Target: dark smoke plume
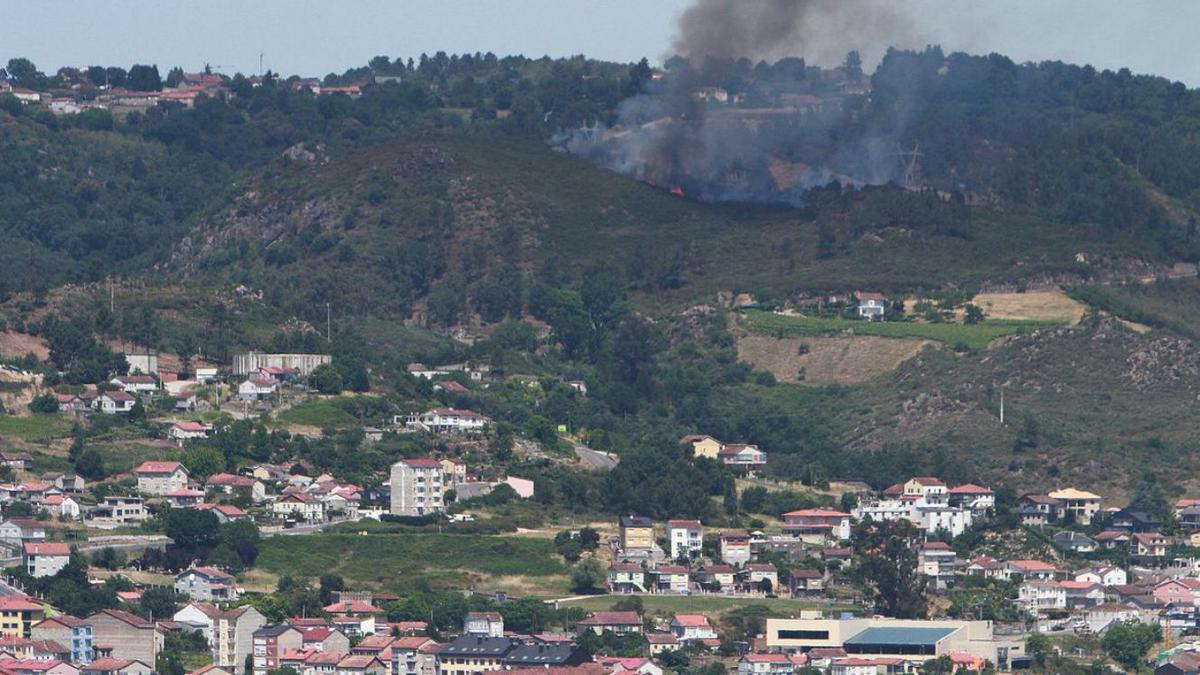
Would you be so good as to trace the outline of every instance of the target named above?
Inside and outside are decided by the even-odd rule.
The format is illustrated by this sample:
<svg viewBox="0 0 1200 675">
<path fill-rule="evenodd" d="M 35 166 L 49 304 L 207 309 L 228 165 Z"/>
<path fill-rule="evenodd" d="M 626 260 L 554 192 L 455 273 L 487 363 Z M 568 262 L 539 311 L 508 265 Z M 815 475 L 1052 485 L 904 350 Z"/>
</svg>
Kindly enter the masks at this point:
<svg viewBox="0 0 1200 675">
<path fill-rule="evenodd" d="M 917 47 L 925 43 L 916 23 L 906 12 L 906 3 L 901 0 L 697 0 L 681 14 L 673 46 L 674 53 L 690 59 L 697 64 L 706 58 L 724 58 L 775 61 L 783 57 L 796 56 L 824 65 L 838 64 L 849 48 L 859 50 L 871 64 L 890 46 Z"/>
<path fill-rule="evenodd" d="M 697 0 L 681 17 L 675 45 L 678 55 L 667 60 L 666 73 L 645 84 L 644 92 L 621 103 L 614 126 L 565 130 L 550 141 L 557 147 L 659 187 L 697 199 L 801 203 L 806 190 L 836 182 L 848 187 L 899 181 L 904 172 L 898 159 L 911 109 L 906 95 L 893 98 L 884 113 L 871 109 L 871 81 L 847 53 L 864 47 L 880 51 L 897 35 L 905 43 L 915 39 L 910 21 L 890 3 L 880 0 Z M 801 58 L 810 55 L 839 68 L 820 68 Z"/>
</svg>

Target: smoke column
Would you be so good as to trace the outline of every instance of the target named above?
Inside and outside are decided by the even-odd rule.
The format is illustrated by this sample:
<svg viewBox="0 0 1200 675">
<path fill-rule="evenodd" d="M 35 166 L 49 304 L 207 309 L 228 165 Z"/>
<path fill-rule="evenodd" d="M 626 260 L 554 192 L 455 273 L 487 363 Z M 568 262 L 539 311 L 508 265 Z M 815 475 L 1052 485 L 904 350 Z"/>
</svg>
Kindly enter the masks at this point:
<svg viewBox="0 0 1200 675">
<path fill-rule="evenodd" d="M 805 191 L 835 181 L 845 186 L 886 183 L 898 179 L 897 153 L 912 111 L 908 105 L 894 106 L 887 117 L 865 115 L 867 83 L 847 70 L 824 70 L 805 64 L 809 58 L 827 66 L 840 65 L 850 50 L 864 51 L 867 59 L 877 60 L 890 45 L 918 45 L 919 35 L 903 4 L 877 0 L 697 0 L 681 14 L 671 57 L 665 78 L 648 84 L 644 92 L 621 103 L 614 126 L 565 130 L 551 140 L 552 145 L 653 185 L 702 200 L 719 200 L 802 203 Z"/>
<path fill-rule="evenodd" d="M 681 14 L 672 52 L 688 58 L 698 65 L 705 57 L 775 61 L 782 57 L 797 56 L 824 65 L 836 65 L 850 48 L 859 50 L 869 64 L 877 61 L 888 47 L 916 48 L 924 45 L 927 41 L 908 12 L 908 2 L 890 0 L 697 0 Z"/>
</svg>

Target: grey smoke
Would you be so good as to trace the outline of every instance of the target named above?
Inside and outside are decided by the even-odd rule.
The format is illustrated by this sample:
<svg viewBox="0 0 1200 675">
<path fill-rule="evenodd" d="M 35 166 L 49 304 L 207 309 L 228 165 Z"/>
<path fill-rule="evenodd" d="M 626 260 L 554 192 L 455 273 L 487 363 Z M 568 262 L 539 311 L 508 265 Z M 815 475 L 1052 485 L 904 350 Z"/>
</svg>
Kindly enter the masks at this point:
<svg viewBox="0 0 1200 675">
<path fill-rule="evenodd" d="M 836 181 L 844 186 L 878 185 L 897 180 L 899 171 L 897 156 L 914 109 L 908 101 L 894 106 L 889 115 L 866 123 L 848 123 L 837 96 L 828 100 L 828 109 L 779 116 L 786 105 L 769 94 L 752 104 L 710 106 L 696 102 L 696 87 L 717 84 L 697 76 L 709 63 L 720 70 L 735 66 L 744 73 L 760 61 L 774 63 L 785 57 L 797 57 L 826 66 L 840 65 L 849 50 L 859 50 L 869 71 L 891 45 L 906 47 L 920 44 L 919 31 L 906 13 L 886 0 L 697 0 L 681 15 L 672 55 L 684 56 L 690 68 L 675 62 L 663 81 L 650 84 L 646 91 L 621 103 L 611 129 L 598 124 L 588 129 L 565 130 L 550 141 L 555 147 L 662 188 L 682 189 L 687 196 L 704 200 L 803 203 L 805 191 Z M 825 74 L 807 70 L 797 86 L 812 87 Z"/>
<path fill-rule="evenodd" d="M 682 13 L 673 42 L 673 52 L 698 63 L 706 57 L 775 61 L 783 57 L 796 56 L 824 65 L 833 65 L 841 61 L 850 47 L 859 50 L 867 64 L 876 64 L 888 47 L 913 48 L 924 46 L 928 39 L 909 11 L 908 3 L 894 0 L 697 0 Z"/>
</svg>

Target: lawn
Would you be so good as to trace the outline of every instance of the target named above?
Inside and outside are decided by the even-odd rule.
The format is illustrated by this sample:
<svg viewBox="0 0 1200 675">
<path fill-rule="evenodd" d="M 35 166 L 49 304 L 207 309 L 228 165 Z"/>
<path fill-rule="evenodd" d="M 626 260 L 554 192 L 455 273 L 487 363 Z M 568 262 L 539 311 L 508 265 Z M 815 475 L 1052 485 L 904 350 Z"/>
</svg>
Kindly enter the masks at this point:
<svg viewBox="0 0 1200 675">
<path fill-rule="evenodd" d="M 0 437 L 9 436 L 20 438 L 27 441 L 42 441 L 69 435 L 72 425 L 65 416 L 54 414 L 37 414 L 29 416 L 21 417 L 0 414 Z"/>
<path fill-rule="evenodd" d="M 706 596 L 681 596 L 641 595 L 644 612 L 651 613 L 673 614 L 681 612 L 689 613 L 718 614 L 743 607 L 758 606 L 766 607 L 772 615 L 785 616 L 794 615 L 805 609 L 825 609 L 838 608 L 850 611 L 854 607 L 847 605 L 837 605 L 825 600 L 813 600 L 786 598 L 749 598 Z M 623 596 L 615 595 L 601 595 L 561 602 L 562 606 L 580 607 L 592 611 L 609 610 Z"/>
<path fill-rule="evenodd" d="M 824 335 L 842 333 L 898 338 L 916 338 L 933 340 L 952 346 L 962 345 L 975 350 L 984 348 L 994 339 L 1007 335 L 1023 333 L 1038 329 L 1064 325 L 1060 322 L 1041 321 L 986 320 L 978 324 L 970 325 L 955 323 L 932 323 L 901 321 L 871 322 L 840 318 L 786 316 L 759 310 L 746 310 L 741 323 L 747 329 L 756 333 L 780 335 Z"/>
<path fill-rule="evenodd" d="M 566 569 L 556 555 L 552 541 L 548 539 L 405 532 L 396 534 L 366 534 L 320 533 L 311 535 L 277 536 L 264 539 L 256 567 L 274 574 L 316 577 L 329 571 L 341 574 L 353 587 L 365 585 L 398 590 L 410 589 L 425 583 L 438 587 L 476 586 L 490 578 L 512 578 L 512 585 L 547 593 L 564 592 L 566 587 Z"/>
</svg>

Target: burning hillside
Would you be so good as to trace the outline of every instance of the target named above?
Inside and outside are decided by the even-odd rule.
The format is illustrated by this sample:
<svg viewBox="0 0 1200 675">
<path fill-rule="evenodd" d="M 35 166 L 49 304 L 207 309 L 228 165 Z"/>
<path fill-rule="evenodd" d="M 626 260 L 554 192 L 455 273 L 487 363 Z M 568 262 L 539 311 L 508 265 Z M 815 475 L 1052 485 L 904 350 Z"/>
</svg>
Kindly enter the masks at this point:
<svg viewBox="0 0 1200 675">
<path fill-rule="evenodd" d="M 620 104 L 615 125 L 563 131 L 551 141 L 556 147 L 651 184 L 699 199 L 799 203 L 807 190 L 834 182 L 849 186 L 900 181 L 905 175 L 898 157 L 905 120 L 890 118 L 885 125 L 866 121 L 871 80 L 863 73 L 858 52 L 850 51 L 839 68 L 819 68 L 790 55 L 771 64 L 750 59 L 805 52 L 828 52 L 829 35 L 818 27 L 840 27 L 836 34 L 850 46 L 861 40 L 876 42 L 900 23 L 885 3 L 863 0 L 851 3 L 831 0 L 765 0 L 760 3 L 737 3 L 726 0 L 698 0 L 681 18 L 675 56 L 666 63 L 666 71 L 645 79 L 642 92 Z"/>
</svg>

